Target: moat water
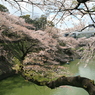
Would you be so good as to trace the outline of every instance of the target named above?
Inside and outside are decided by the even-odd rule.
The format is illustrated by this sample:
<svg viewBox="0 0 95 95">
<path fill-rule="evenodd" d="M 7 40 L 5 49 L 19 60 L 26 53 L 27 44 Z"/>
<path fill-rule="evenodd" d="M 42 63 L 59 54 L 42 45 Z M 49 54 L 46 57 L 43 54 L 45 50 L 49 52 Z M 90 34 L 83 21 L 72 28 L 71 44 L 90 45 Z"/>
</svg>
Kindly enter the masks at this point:
<svg viewBox="0 0 95 95">
<path fill-rule="evenodd" d="M 59 87 L 55 89 L 51 90 L 51 89 L 45 86 L 39 86 L 25 80 L 20 76 L 16 75 L 17 76 L 10 77 L 4 80 L 0 81 L 0 95 L 89 95 L 86 91 L 81 88 L 74 87 L 70 86 L 65 86 Z M 71 76 L 75 76 L 79 75 L 84 77 L 89 78 L 95 81 L 95 63 L 93 62 L 92 62 L 88 64 L 81 64 L 77 65 L 77 61 L 75 61 L 71 62 L 68 66 L 66 63 L 65 68 L 66 66 L 68 71 L 70 75 Z"/>
</svg>

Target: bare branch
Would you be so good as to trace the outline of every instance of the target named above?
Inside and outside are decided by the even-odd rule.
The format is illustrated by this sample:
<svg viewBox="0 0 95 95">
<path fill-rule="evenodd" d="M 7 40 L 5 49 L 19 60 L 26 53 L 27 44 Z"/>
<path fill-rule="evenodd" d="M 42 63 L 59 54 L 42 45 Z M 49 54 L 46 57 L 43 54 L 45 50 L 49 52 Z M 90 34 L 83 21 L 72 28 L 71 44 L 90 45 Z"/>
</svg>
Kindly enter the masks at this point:
<svg viewBox="0 0 95 95">
<path fill-rule="evenodd" d="M 88 13 L 90 17 L 93 22 L 94 23 L 95 23 L 94 19 L 92 17 L 86 4 L 85 2 L 84 4 L 87 9 Z"/>
</svg>

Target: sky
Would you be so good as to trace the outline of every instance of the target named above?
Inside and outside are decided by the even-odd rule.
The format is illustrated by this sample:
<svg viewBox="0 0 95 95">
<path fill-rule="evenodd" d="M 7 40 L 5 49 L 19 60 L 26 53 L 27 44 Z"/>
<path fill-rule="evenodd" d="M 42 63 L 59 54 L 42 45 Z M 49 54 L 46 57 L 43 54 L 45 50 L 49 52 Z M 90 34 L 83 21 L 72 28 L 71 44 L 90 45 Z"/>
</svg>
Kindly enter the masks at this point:
<svg viewBox="0 0 95 95">
<path fill-rule="evenodd" d="M 20 4 L 22 8 L 22 12 L 23 10 L 22 15 L 20 11 L 17 10 L 19 10 L 18 6 L 16 6 L 15 2 L 14 5 L 12 5 L 9 3 L 3 0 L 0 0 L 0 4 L 1 4 L 7 7 L 11 15 L 12 14 L 18 16 L 29 14 L 31 15 L 31 18 L 39 17 L 43 14 L 45 13 L 40 9 L 39 8 L 34 6 L 30 6 L 29 4 L 24 3 L 20 3 Z M 15 6 L 15 7 L 14 8 L 14 6 Z"/>
<path fill-rule="evenodd" d="M 85 15 L 82 19 L 80 15 L 76 15 L 76 17 L 72 16 L 68 16 L 62 21 L 60 21 L 56 26 L 56 24 L 62 15 L 63 14 L 59 14 L 56 18 L 56 19 L 52 21 L 54 22 L 56 27 L 63 30 L 67 28 L 75 27 L 74 26 L 75 24 L 79 24 L 80 22 L 80 20 L 84 22 L 85 21 L 86 22 L 85 25 L 89 25 L 87 24 L 92 23 L 88 15 Z M 40 8 L 33 6 L 29 6 L 31 5 L 24 3 L 19 4 L 22 6 L 22 12 L 23 10 L 22 15 L 30 14 L 32 19 L 39 17 L 44 14 L 47 13 L 42 9 L 44 8 Z M 17 10 L 19 10 L 18 7 L 15 6 L 14 8 L 14 5 L 16 5 L 15 2 L 13 6 L 12 5 L 7 2 L 3 0 L 0 0 L 0 4 L 2 4 L 8 8 L 11 15 L 12 14 L 17 16 L 21 16 L 21 12 L 19 11 Z M 47 15 L 48 19 L 48 20 L 52 20 L 53 19 L 55 15 L 54 13 L 50 13 Z M 93 5 L 95 5 L 95 1 L 94 3 L 92 2 L 89 4 L 90 3 L 86 4 L 90 7 Z M 42 0 L 38 0 L 39 2 Z M 83 7 L 83 5 L 80 6 Z M 78 18 L 80 19 L 77 19 Z"/>
</svg>

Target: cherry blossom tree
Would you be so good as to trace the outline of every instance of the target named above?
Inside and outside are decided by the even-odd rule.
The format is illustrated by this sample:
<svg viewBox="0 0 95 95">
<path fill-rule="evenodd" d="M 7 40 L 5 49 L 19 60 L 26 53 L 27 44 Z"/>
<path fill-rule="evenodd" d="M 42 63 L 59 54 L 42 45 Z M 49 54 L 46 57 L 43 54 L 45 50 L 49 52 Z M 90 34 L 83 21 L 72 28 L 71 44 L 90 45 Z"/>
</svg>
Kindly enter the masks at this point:
<svg viewBox="0 0 95 95">
<path fill-rule="evenodd" d="M 54 15 L 51 21 L 55 21 L 55 24 L 57 24 L 61 22 L 64 22 L 67 27 L 68 27 L 68 23 L 67 25 L 66 22 L 65 23 L 66 18 L 72 16 L 70 17 L 77 18 L 78 21 L 80 19 L 78 18 L 83 18 L 87 17 L 89 18 L 91 22 L 91 26 L 95 27 L 95 22 L 94 18 L 95 12 L 95 1 L 93 1 L 93 2 L 89 0 L 90 1 L 86 0 L 59 0 L 61 1 L 55 0 L 41 0 L 39 3 L 39 0 L 13 0 L 11 3 L 11 0 L 4 0 L 13 6 L 15 7 L 14 4 L 15 3 L 17 7 L 18 5 L 19 10 L 21 13 L 22 15 L 22 8 L 20 4 L 23 3 L 23 2 L 28 4 L 32 6 L 35 6 L 41 9 L 46 12 L 46 14 L 54 13 Z M 30 78 L 32 79 L 28 79 L 28 80 L 33 82 L 39 85 L 45 85 L 53 89 L 54 88 L 58 87 L 62 85 L 69 85 L 83 88 L 84 89 L 90 94 L 88 95 L 95 95 L 95 85 L 91 79 L 86 78 L 78 76 L 74 77 L 67 77 L 63 76 L 59 78 L 54 81 L 49 82 L 47 81 L 40 82 L 37 80 Z M 91 55 L 95 55 L 94 53 L 95 49 L 94 47 L 95 45 L 95 37 L 94 40 L 89 43 L 87 49 L 85 50 L 89 49 L 87 50 L 92 51 L 88 53 L 91 54 L 89 58 L 94 56 Z M 21 71 L 23 74 L 23 69 L 22 67 Z M 22 77 L 26 78 L 26 76 L 22 74 L 24 76 Z M 85 26 L 87 27 L 90 25 Z M 18 25 L 15 26 L 18 27 Z M 85 28 L 84 26 L 83 28 Z M 87 55 L 86 57 L 88 57 Z M 91 48 L 92 47 L 94 48 Z"/>
</svg>

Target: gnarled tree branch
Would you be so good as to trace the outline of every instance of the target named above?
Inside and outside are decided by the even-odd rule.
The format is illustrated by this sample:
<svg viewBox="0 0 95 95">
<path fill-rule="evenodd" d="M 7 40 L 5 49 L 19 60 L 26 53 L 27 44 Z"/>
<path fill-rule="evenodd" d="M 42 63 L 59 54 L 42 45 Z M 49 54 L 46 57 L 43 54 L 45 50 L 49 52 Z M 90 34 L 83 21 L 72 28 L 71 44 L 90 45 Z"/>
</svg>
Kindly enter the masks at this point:
<svg viewBox="0 0 95 95">
<path fill-rule="evenodd" d="M 40 86 L 46 86 L 52 89 L 54 89 L 61 86 L 65 85 L 77 87 L 83 88 L 85 90 L 90 94 L 88 95 L 95 95 L 95 85 L 93 80 L 83 77 L 79 76 L 69 77 L 61 76 L 63 77 L 59 77 L 59 78 L 55 80 L 50 82 L 46 81 L 43 81 L 41 82 L 32 78 L 30 79 L 27 78 L 27 79 L 32 82 Z M 26 78 L 26 77 L 27 76 L 23 75 L 24 78 Z"/>
<path fill-rule="evenodd" d="M 90 95 L 95 95 L 95 85 L 93 81 L 93 80 L 86 78 L 78 76 L 72 77 L 67 77 L 63 76 L 54 81 L 49 82 L 47 85 L 49 88 L 53 89 L 60 86 L 65 85 L 73 86 L 82 88 L 86 90 L 89 94 Z"/>
</svg>

